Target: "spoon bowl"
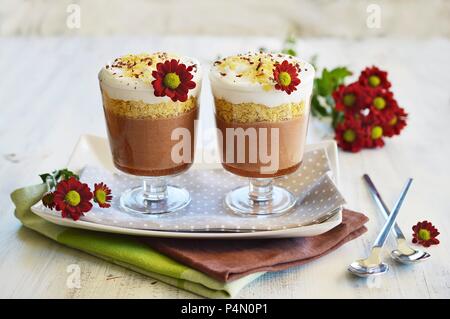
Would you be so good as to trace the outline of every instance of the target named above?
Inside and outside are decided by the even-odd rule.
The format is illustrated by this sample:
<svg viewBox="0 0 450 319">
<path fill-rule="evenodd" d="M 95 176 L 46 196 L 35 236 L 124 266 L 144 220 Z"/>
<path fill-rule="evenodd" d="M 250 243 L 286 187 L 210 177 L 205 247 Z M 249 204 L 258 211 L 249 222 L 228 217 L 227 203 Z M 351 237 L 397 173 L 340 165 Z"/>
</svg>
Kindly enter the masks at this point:
<svg viewBox="0 0 450 319">
<path fill-rule="evenodd" d="M 425 260 L 431 257 L 432 256 L 428 253 L 420 250 L 416 250 L 411 254 L 406 254 L 401 251 L 402 250 L 396 249 L 391 252 L 391 257 L 395 260 L 400 263 L 407 264 L 412 264 L 420 262 Z"/>
<path fill-rule="evenodd" d="M 381 275 L 385 273 L 389 270 L 389 268 L 388 264 L 381 262 L 382 263 L 367 266 L 363 261 L 364 260 L 357 260 L 349 265 L 348 270 L 349 271 L 353 274 L 360 277 L 367 277 L 377 275 Z"/>
</svg>

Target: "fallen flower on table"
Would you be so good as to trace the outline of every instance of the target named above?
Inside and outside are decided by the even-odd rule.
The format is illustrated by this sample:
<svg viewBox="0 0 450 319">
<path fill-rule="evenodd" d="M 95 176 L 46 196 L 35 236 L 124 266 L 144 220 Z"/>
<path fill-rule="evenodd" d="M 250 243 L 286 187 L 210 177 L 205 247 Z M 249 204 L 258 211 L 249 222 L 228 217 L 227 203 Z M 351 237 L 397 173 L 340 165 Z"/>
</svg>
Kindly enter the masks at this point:
<svg viewBox="0 0 450 319">
<path fill-rule="evenodd" d="M 432 223 L 425 220 L 426 221 L 419 222 L 412 227 L 413 233 L 413 237 L 412 241 L 413 243 L 421 245 L 425 247 L 429 247 L 432 245 L 436 245 L 441 242 L 436 238 L 440 233 Z"/>
<path fill-rule="evenodd" d="M 55 209 L 60 212 L 63 218 L 71 217 L 75 221 L 92 209 L 93 205 L 91 201 L 96 202 L 100 208 L 108 208 L 112 199 L 111 190 L 104 182 L 94 184 L 94 191 L 91 191 L 88 185 L 79 181 L 79 176 L 68 170 L 58 170 L 48 174 L 44 174 L 40 175 L 43 181 L 47 183 L 49 191 L 44 194 L 42 198 L 42 204 L 51 210 Z"/>
</svg>

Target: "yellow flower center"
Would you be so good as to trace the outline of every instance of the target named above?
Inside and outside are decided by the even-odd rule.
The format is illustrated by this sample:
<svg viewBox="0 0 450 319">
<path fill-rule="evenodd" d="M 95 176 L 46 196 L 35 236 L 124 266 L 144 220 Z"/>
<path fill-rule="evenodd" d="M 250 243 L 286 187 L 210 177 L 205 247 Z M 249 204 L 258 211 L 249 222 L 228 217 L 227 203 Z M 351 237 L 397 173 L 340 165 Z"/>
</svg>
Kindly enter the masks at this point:
<svg viewBox="0 0 450 319">
<path fill-rule="evenodd" d="M 376 87 L 380 85 L 381 81 L 379 77 L 375 75 L 373 75 L 369 77 L 368 82 L 371 87 Z"/>
<path fill-rule="evenodd" d="M 383 133 L 383 129 L 379 126 L 376 126 L 372 128 L 371 133 L 371 138 L 375 140 L 376 139 L 381 138 Z"/>
<path fill-rule="evenodd" d="M 80 194 L 77 192 L 73 190 L 70 190 L 65 196 L 65 200 L 68 204 L 72 206 L 76 206 L 80 203 L 81 199 Z"/>
<path fill-rule="evenodd" d="M 380 97 L 376 97 L 373 101 L 373 104 L 375 108 L 379 110 L 383 110 L 386 106 L 386 102 L 384 98 Z"/>
<path fill-rule="evenodd" d="M 353 94 L 346 94 L 345 96 L 344 94 L 343 101 L 344 105 L 349 107 L 353 105 L 355 103 L 356 99 L 355 95 Z"/>
<path fill-rule="evenodd" d="M 287 72 L 280 72 L 279 77 L 279 83 L 283 86 L 289 86 L 291 82 L 291 77 L 289 73 Z"/>
<path fill-rule="evenodd" d="M 430 231 L 426 229 L 420 229 L 418 233 L 419 238 L 423 240 L 429 240 L 431 237 Z"/>
<path fill-rule="evenodd" d="M 395 116 L 389 121 L 389 125 L 392 126 L 396 125 L 398 120 L 397 116 Z"/>
<path fill-rule="evenodd" d="M 175 89 L 179 86 L 181 82 L 180 78 L 176 73 L 170 72 L 165 75 L 163 82 L 165 87 L 167 87 L 174 90 Z"/>
<path fill-rule="evenodd" d="M 346 142 L 350 143 L 354 142 L 356 138 L 356 134 L 353 130 L 349 129 L 348 129 L 344 132 L 343 137 L 343 138 Z"/>
<path fill-rule="evenodd" d="M 107 196 L 105 191 L 100 189 L 95 192 L 95 197 L 98 203 L 103 204 L 106 202 L 106 196 Z"/>
</svg>

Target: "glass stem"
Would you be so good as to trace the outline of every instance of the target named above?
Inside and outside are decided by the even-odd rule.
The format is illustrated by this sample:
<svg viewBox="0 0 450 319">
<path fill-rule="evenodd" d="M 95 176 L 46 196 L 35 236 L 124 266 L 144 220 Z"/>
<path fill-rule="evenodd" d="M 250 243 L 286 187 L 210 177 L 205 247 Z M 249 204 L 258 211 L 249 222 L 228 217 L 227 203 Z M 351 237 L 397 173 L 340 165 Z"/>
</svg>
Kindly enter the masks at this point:
<svg viewBox="0 0 450 319">
<path fill-rule="evenodd" d="M 143 179 L 143 196 L 145 200 L 152 201 L 159 201 L 164 200 L 168 197 L 167 186 L 167 179 L 164 177 L 147 177 Z"/>
<path fill-rule="evenodd" d="M 255 203 L 267 203 L 272 200 L 273 184 L 273 178 L 249 178 L 249 198 Z"/>
</svg>

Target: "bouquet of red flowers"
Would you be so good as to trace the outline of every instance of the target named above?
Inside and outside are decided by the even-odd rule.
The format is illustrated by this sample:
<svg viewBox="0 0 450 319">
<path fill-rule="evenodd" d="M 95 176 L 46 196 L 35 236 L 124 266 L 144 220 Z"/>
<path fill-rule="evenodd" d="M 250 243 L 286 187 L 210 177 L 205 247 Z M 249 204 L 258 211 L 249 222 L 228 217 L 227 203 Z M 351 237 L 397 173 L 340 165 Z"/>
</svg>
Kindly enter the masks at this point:
<svg viewBox="0 0 450 319">
<path fill-rule="evenodd" d="M 346 85 L 344 83 L 345 79 L 352 74 L 348 69 L 340 67 L 330 71 L 324 69 L 320 78 L 315 79 L 312 101 L 312 115 L 320 117 L 331 117 L 336 139 L 339 147 L 346 151 L 357 152 L 364 148 L 383 147 L 385 138 L 392 137 L 399 134 L 406 125 L 407 114 L 404 109 L 399 106 L 390 89 L 391 85 L 387 78 L 387 73 L 374 66 L 362 71 L 357 81 Z"/>
</svg>

